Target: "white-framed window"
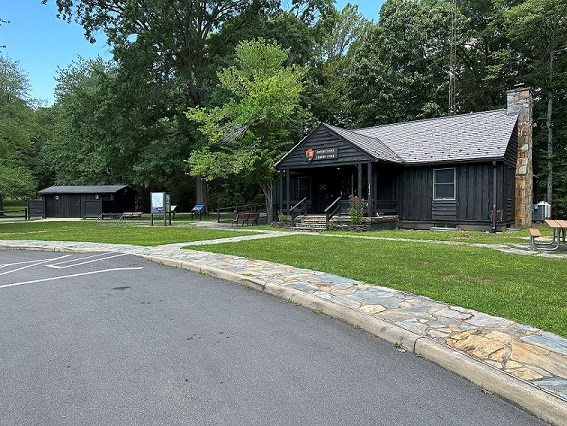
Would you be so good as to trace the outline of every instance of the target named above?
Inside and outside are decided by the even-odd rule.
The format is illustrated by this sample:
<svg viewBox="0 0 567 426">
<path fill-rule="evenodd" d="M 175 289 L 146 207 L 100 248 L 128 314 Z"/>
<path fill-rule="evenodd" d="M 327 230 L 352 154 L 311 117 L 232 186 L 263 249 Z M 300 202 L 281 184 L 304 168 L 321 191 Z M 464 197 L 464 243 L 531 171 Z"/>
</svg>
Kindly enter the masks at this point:
<svg viewBox="0 0 567 426">
<path fill-rule="evenodd" d="M 436 200 L 454 200 L 456 195 L 456 168 L 445 168 L 443 169 L 433 169 L 433 198 Z"/>
</svg>

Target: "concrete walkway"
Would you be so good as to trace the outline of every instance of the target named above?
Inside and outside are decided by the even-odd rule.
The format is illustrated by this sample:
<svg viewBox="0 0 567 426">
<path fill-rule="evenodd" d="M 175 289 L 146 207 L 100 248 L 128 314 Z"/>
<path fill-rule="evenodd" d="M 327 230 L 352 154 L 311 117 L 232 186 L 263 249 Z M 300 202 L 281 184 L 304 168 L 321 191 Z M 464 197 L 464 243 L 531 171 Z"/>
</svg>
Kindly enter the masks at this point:
<svg viewBox="0 0 567 426">
<path fill-rule="evenodd" d="M 122 252 L 145 257 L 163 264 L 209 274 L 253 287 L 336 317 L 392 342 L 400 350 L 409 350 L 459 374 L 477 384 L 487 392 L 494 392 L 534 413 L 544 420 L 554 424 L 567 424 L 567 339 L 536 328 L 471 310 L 434 301 L 430 299 L 325 273 L 240 257 L 183 249 L 182 246 L 205 244 L 200 242 L 165 245 L 156 247 L 89 243 L 29 241 L 14 241 L 2 240 L 0 248 L 87 252 L 100 251 Z M 291 233 L 281 232 L 230 238 L 231 241 L 282 236 Z M 528 251 L 501 246 L 493 249 Z"/>
</svg>

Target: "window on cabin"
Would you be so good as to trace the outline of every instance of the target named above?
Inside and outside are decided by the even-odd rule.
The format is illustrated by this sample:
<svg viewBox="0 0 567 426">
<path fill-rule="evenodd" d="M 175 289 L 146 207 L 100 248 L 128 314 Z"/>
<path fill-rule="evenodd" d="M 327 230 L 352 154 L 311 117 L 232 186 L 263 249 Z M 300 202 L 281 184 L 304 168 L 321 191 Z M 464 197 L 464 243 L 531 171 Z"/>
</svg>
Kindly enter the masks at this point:
<svg viewBox="0 0 567 426">
<path fill-rule="evenodd" d="M 455 196 L 456 168 L 447 168 L 445 169 L 434 169 L 433 174 L 433 182 L 434 200 L 454 200 Z"/>
</svg>

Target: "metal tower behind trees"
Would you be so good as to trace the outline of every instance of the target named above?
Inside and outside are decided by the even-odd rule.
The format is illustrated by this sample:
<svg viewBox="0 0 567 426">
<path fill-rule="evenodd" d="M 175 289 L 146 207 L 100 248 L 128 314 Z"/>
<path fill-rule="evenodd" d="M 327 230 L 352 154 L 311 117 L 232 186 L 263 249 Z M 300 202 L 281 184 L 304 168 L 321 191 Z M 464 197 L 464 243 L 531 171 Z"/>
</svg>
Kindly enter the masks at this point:
<svg viewBox="0 0 567 426">
<path fill-rule="evenodd" d="M 449 78 L 449 102 L 448 111 L 449 115 L 454 115 L 456 112 L 456 6 L 456 0 L 451 0 L 451 17 L 450 40 L 450 55 Z"/>
</svg>

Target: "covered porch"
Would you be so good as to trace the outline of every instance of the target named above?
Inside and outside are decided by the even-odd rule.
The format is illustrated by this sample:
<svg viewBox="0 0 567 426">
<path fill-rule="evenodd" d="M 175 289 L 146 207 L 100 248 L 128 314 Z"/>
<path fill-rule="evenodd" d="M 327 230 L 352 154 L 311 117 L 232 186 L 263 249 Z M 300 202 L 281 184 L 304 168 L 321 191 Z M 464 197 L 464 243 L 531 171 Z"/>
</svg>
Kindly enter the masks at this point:
<svg viewBox="0 0 567 426">
<path fill-rule="evenodd" d="M 348 215 L 350 206 L 349 200 L 356 197 L 362 202 L 365 217 L 371 218 L 381 215 L 396 215 L 398 211 L 397 192 L 397 182 L 401 167 L 395 154 L 381 142 L 377 143 L 374 139 L 326 124 L 321 124 L 294 147 L 275 165 L 279 176 L 275 196 L 279 212 L 291 218 L 293 223 L 298 211 L 302 214 L 314 214 L 325 215 L 327 226 L 332 216 Z"/>
<path fill-rule="evenodd" d="M 294 208 L 300 204 L 306 214 L 323 215 L 334 209 L 337 215 L 346 215 L 350 206 L 350 199 L 355 196 L 362 202 L 365 216 L 397 215 L 397 201 L 395 195 L 395 169 L 390 165 L 374 162 L 347 164 L 337 166 L 328 166 L 279 170 L 279 177 L 276 196 L 279 212 L 288 215 Z"/>
</svg>

